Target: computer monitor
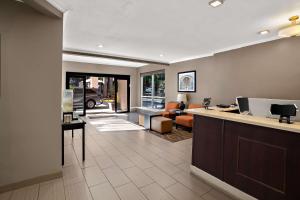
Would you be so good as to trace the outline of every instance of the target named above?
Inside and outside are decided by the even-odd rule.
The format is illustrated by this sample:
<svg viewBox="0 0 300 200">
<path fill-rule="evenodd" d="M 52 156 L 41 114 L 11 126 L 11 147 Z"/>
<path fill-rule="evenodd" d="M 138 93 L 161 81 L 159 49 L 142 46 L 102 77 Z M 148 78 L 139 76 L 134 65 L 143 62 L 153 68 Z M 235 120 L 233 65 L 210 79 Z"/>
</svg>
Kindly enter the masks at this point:
<svg viewBox="0 0 300 200">
<path fill-rule="evenodd" d="M 245 113 L 249 114 L 250 112 L 249 106 L 249 102 L 248 97 L 237 97 L 236 100 L 239 108 L 239 112 L 242 114 Z"/>
</svg>

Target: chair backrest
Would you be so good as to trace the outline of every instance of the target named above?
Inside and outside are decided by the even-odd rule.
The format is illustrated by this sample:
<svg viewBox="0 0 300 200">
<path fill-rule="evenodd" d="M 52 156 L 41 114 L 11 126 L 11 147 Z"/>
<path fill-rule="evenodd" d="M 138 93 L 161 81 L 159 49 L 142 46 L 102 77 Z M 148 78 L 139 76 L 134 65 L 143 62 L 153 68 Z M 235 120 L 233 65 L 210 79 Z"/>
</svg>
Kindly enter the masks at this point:
<svg viewBox="0 0 300 200">
<path fill-rule="evenodd" d="M 179 103 L 175 102 L 168 102 L 166 106 L 165 111 L 168 111 L 174 109 L 179 109 Z"/>
<path fill-rule="evenodd" d="M 204 107 L 200 104 L 189 104 L 188 109 L 200 108 Z M 186 114 L 192 116 L 194 115 L 192 114 Z"/>
<path fill-rule="evenodd" d="M 200 104 L 189 104 L 188 109 L 198 108 L 202 108 L 202 105 Z"/>
</svg>

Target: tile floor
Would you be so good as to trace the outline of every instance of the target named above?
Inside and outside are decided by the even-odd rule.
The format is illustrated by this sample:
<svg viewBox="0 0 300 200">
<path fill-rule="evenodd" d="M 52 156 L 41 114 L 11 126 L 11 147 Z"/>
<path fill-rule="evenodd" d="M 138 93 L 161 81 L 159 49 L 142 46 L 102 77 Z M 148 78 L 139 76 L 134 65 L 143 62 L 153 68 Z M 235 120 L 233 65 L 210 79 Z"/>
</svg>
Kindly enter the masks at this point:
<svg viewBox="0 0 300 200">
<path fill-rule="evenodd" d="M 232 199 L 214 189 L 190 173 L 189 166 L 191 161 L 192 139 L 172 143 L 148 133 L 143 130 L 131 131 L 98 132 L 96 127 L 88 123 L 86 131 L 86 161 L 82 164 L 81 157 L 81 133 L 76 131 L 73 141 L 70 132 L 65 134 L 65 165 L 63 168 L 63 178 L 23 188 L 2 194 L 0 194 L 0 200 L 121 200 L 211 200 L 228 200 Z"/>
</svg>

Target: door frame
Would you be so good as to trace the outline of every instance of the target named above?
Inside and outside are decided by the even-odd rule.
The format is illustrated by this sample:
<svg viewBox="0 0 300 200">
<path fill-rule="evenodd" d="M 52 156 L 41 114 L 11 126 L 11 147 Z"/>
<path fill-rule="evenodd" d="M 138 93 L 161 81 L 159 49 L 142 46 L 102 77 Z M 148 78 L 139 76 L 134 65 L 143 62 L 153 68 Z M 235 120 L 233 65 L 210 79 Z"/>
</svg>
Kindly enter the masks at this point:
<svg viewBox="0 0 300 200">
<path fill-rule="evenodd" d="M 70 77 L 84 77 L 84 102 L 85 102 L 86 99 L 86 94 L 85 96 L 86 90 L 85 92 L 86 86 L 86 80 L 87 76 L 102 77 L 109 77 L 114 78 L 115 84 L 115 112 L 118 113 L 126 113 L 130 112 L 130 82 L 131 78 L 130 75 L 111 74 L 92 73 L 76 72 L 68 72 L 67 70 L 66 75 L 66 89 L 70 88 L 69 87 L 69 81 Z M 117 82 L 118 78 L 120 80 L 127 80 L 127 111 L 119 112 L 117 110 Z M 86 107 L 85 103 L 84 104 L 84 117 L 86 114 Z"/>
</svg>

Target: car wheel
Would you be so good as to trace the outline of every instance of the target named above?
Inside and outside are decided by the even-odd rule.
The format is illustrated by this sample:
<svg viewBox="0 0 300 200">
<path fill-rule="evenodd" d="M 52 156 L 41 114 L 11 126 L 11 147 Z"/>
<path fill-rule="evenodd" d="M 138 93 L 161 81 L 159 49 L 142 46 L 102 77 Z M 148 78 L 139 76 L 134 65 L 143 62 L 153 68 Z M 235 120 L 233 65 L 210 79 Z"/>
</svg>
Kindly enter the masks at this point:
<svg viewBox="0 0 300 200">
<path fill-rule="evenodd" d="M 96 105 L 95 101 L 91 100 L 88 100 L 86 104 L 88 109 L 93 109 L 95 106 Z"/>
</svg>

